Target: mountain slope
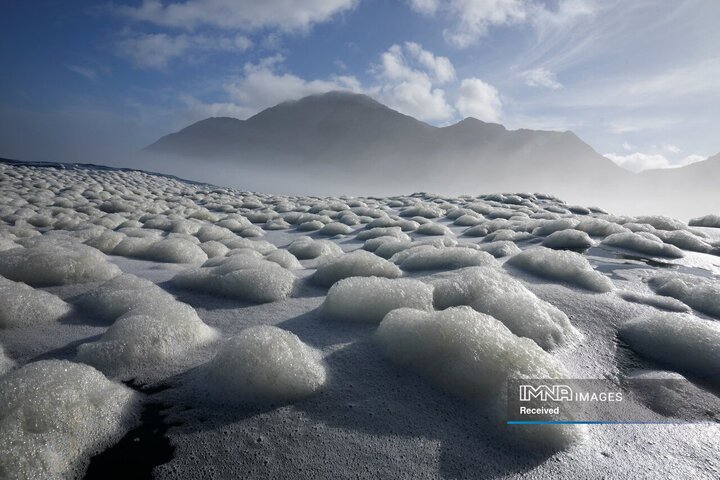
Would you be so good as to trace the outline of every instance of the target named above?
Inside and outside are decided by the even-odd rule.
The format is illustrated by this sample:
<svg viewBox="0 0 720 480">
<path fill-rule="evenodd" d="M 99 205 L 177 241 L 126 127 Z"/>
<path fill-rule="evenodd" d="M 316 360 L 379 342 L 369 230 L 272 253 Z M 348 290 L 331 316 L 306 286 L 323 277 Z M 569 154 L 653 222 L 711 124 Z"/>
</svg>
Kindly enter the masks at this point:
<svg viewBox="0 0 720 480">
<path fill-rule="evenodd" d="M 720 176 L 720 152 L 708 159 L 679 168 L 647 170 L 638 174 L 633 184 L 636 199 L 637 207 L 650 211 L 662 208 L 664 213 L 682 218 L 717 213 L 720 206 L 720 188 L 718 188 Z"/>
<path fill-rule="evenodd" d="M 239 179 L 246 178 L 247 172 L 258 166 L 285 176 L 297 174 L 309 179 L 322 180 L 325 186 L 337 179 L 352 180 L 372 189 L 356 190 L 369 193 L 426 189 L 446 193 L 510 190 L 550 190 L 559 193 L 624 183 L 632 175 L 595 151 L 571 132 L 521 130 L 511 131 L 500 125 L 469 118 L 448 127 L 434 127 L 402 114 L 364 95 L 340 92 L 330 92 L 280 104 L 267 109 L 244 121 L 226 118 L 209 118 L 163 138 L 148 147 L 146 151 L 167 156 L 203 158 L 203 165 L 222 165 L 226 184 L 229 177 L 229 169 L 235 169 Z M 326 188 L 317 188 L 316 193 L 337 193 Z M 344 193 L 353 193 L 356 189 L 351 186 Z"/>
</svg>

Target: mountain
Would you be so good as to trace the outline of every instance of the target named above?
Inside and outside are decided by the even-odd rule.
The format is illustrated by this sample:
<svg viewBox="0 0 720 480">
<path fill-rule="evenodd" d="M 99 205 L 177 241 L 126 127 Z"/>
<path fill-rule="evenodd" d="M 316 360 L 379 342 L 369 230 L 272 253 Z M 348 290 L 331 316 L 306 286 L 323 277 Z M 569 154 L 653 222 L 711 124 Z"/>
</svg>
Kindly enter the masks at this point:
<svg viewBox="0 0 720 480">
<path fill-rule="evenodd" d="M 639 175 L 650 182 L 672 182 L 678 186 L 683 187 L 694 187 L 711 186 L 716 190 L 720 176 L 720 153 L 701 161 L 679 168 L 656 169 L 643 171 Z"/>
<path fill-rule="evenodd" d="M 667 215 L 684 218 L 714 213 L 720 213 L 720 153 L 701 161 L 679 168 L 656 169 L 644 171 L 637 175 L 633 183 L 637 208 L 643 208 L 649 211 L 660 206 Z"/>
<path fill-rule="evenodd" d="M 192 169 L 193 178 L 252 189 L 269 188 L 273 191 L 326 194 L 385 194 L 423 190 L 451 194 L 497 191 L 548 191 L 571 198 L 578 198 L 578 192 L 591 202 L 621 188 L 633 175 L 599 154 L 571 132 L 510 130 L 501 125 L 468 118 L 447 127 L 435 127 L 398 112 L 364 95 L 342 92 L 329 92 L 279 104 L 243 121 L 231 118 L 208 118 L 162 138 L 146 148 L 146 152 Z M 189 174 L 175 169 L 172 173 Z"/>
</svg>

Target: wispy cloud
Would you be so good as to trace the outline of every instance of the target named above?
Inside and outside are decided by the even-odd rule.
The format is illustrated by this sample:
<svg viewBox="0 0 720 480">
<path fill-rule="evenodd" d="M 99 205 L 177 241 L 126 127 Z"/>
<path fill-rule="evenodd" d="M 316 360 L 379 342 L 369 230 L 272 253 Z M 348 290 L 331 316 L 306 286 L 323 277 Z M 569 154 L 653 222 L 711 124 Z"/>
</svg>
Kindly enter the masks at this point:
<svg viewBox="0 0 720 480">
<path fill-rule="evenodd" d="M 141 68 L 160 69 L 166 68 L 174 60 L 198 52 L 244 52 L 252 46 L 252 41 L 243 35 L 227 36 L 218 36 L 158 33 L 141 33 L 126 31 L 116 43 L 116 47 L 119 54 L 131 59 L 136 66 Z"/>
<path fill-rule="evenodd" d="M 161 26 L 191 30 L 201 27 L 214 27 L 233 30 L 255 30 L 265 28 L 276 28 L 286 31 L 300 30 L 305 31 L 315 24 L 323 22 L 344 11 L 352 9 L 358 0 L 304 0 L 300 1 L 278 0 L 191 0 L 177 1 L 143 0 L 139 6 L 120 5 L 116 8 L 116 12 L 129 18 Z"/>
<path fill-rule="evenodd" d="M 580 17 L 590 15 L 595 11 L 594 2 L 590 0 L 559 0 L 553 9 L 542 2 L 529 0 L 410 0 L 409 5 L 414 11 L 427 16 L 440 16 L 451 24 L 443 30 L 443 36 L 448 43 L 460 48 L 465 48 L 475 44 L 490 33 L 490 28 L 530 23 L 541 34 L 545 34 L 548 30 L 562 27 Z"/>
<path fill-rule="evenodd" d="M 77 65 L 68 64 L 66 67 L 69 70 L 89 80 L 94 81 L 98 78 L 98 72 L 94 69 Z"/>
<path fill-rule="evenodd" d="M 538 68 L 526 70 L 520 73 L 521 78 L 523 78 L 526 84 L 530 86 L 552 89 L 557 89 L 562 88 L 562 84 L 558 82 L 554 73 L 542 67 Z"/>
</svg>

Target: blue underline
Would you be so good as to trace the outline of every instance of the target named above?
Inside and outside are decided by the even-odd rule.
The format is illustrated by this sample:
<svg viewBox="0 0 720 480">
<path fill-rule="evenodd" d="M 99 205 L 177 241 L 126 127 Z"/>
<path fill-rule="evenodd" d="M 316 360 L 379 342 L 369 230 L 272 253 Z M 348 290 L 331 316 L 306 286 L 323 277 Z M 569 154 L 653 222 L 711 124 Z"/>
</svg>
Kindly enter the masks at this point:
<svg viewBox="0 0 720 480">
<path fill-rule="evenodd" d="M 687 424 L 706 423 L 704 422 L 676 421 L 507 421 L 507 425 L 553 425 L 551 424 L 559 425 L 579 425 L 577 424 L 594 425 L 622 424 L 629 425 L 644 425 Z"/>
</svg>

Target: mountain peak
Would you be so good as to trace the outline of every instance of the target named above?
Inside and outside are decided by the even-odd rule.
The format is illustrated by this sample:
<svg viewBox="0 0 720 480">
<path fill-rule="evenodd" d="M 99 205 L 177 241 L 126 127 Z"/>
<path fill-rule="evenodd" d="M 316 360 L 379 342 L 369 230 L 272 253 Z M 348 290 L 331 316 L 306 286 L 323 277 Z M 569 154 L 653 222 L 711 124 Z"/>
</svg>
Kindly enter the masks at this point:
<svg viewBox="0 0 720 480">
<path fill-rule="evenodd" d="M 480 120 L 474 117 L 465 117 L 464 119 L 450 126 L 444 128 L 451 128 L 455 127 L 465 129 L 492 129 L 496 130 L 507 131 L 507 129 L 502 124 Z"/>
<path fill-rule="evenodd" d="M 485 179 L 494 179 L 493 185 L 509 184 L 518 171 L 524 171 L 540 185 L 552 184 L 556 171 L 565 171 L 566 175 L 581 179 L 587 176 L 610 180 L 627 174 L 615 164 L 600 155 L 574 135 L 530 130 L 508 130 L 502 125 L 469 117 L 451 126 L 438 128 L 392 109 L 366 95 L 347 91 L 332 91 L 282 103 L 264 110 L 244 121 L 225 119 L 208 119 L 162 139 L 151 147 L 152 151 L 208 158 L 236 159 L 246 166 L 272 164 L 283 171 L 307 171 L 328 168 L 364 178 L 369 174 L 364 170 L 367 165 L 383 171 L 388 178 L 395 176 L 414 176 L 431 185 L 431 178 L 446 176 L 450 164 L 468 174 L 454 181 L 458 185 L 480 175 Z"/>
<path fill-rule="evenodd" d="M 285 101 L 272 108 L 280 107 L 284 107 L 316 105 L 357 106 L 378 108 L 389 109 L 389 108 L 367 95 L 344 90 L 334 90 L 323 93 L 314 94 L 295 100 L 291 100 Z"/>
</svg>

